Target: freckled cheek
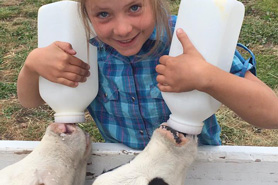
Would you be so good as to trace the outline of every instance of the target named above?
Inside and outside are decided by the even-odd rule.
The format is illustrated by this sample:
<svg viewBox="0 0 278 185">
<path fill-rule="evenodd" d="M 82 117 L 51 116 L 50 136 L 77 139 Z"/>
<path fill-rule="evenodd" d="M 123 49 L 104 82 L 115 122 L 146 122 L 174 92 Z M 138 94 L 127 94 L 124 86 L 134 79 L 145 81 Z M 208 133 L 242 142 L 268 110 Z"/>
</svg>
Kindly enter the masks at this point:
<svg viewBox="0 0 278 185">
<path fill-rule="evenodd" d="M 148 32 L 152 32 L 155 26 L 155 23 L 153 17 L 152 19 L 148 17 L 146 17 L 141 20 L 145 20 L 143 21 L 141 21 L 141 26 L 142 30 L 144 30 Z"/>
<path fill-rule="evenodd" d="M 94 29 L 94 31 L 99 38 L 103 38 L 107 37 L 104 35 L 107 35 L 108 30 L 108 26 L 105 24 L 106 25 L 99 23 L 97 20 L 96 21 L 94 17 L 90 17 L 91 23 Z"/>
<path fill-rule="evenodd" d="M 96 33 L 99 39 L 101 39 L 103 42 L 104 40 L 109 38 L 111 34 L 110 34 L 111 32 L 107 26 L 97 26 L 96 24 L 96 27 L 94 27 Z"/>
</svg>

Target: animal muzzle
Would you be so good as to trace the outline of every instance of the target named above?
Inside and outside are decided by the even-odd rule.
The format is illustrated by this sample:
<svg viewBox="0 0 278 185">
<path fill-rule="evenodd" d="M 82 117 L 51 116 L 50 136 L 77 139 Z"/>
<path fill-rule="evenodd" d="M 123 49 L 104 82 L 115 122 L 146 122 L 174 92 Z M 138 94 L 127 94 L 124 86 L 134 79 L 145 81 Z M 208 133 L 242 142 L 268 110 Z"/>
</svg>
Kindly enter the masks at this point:
<svg viewBox="0 0 278 185">
<path fill-rule="evenodd" d="M 68 123 L 52 123 L 50 126 L 51 131 L 55 132 L 53 133 L 61 134 L 65 134 L 70 135 L 76 131 L 77 124 L 76 126 L 76 124 Z"/>
</svg>

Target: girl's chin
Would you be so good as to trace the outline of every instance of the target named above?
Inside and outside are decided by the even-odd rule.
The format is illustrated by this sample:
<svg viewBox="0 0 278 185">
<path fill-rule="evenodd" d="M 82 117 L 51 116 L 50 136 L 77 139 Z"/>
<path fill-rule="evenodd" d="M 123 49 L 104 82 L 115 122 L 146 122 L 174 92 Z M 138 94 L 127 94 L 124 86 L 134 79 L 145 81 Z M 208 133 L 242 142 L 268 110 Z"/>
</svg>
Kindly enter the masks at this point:
<svg viewBox="0 0 278 185">
<path fill-rule="evenodd" d="M 129 57 L 130 56 L 132 56 L 138 54 L 139 50 L 137 49 L 116 49 L 121 55 Z"/>
</svg>

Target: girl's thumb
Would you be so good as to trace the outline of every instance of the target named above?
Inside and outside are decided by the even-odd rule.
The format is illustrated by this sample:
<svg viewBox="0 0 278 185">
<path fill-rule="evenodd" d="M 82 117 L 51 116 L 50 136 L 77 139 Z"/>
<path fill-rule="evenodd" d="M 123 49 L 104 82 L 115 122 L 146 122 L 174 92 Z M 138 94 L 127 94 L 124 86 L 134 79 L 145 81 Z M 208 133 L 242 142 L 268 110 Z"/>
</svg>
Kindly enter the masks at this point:
<svg viewBox="0 0 278 185">
<path fill-rule="evenodd" d="M 71 44 L 66 42 L 56 41 L 54 44 L 65 52 L 69 54 L 70 55 L 75 55 L 76 53 L 77 52 L 73 49 Z"/>
<path fill-rule="evenodd" d="M 177 37 L 181 43 L 183 48 L 183 53 L 187 53 L 191 48 L 192 50 L 192 47 L 194 47 L 189 38 L 182 28 L 178 28 L 176 32 Z"/>
</svg>

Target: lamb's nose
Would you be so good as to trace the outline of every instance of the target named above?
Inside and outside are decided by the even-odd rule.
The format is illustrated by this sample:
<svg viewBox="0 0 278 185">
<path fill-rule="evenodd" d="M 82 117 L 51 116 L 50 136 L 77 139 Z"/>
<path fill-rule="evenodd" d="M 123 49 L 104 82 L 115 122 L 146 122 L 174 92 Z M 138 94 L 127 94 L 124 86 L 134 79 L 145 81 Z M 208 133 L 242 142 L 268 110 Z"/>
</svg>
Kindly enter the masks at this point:
<svg viewBox="0 0 278 185">
<path fill-rule="evenodd" d="M 75 124 L 67 123 L 55 123 L 51 124 L 52 131 L 55 133 L 59 134 L 63 133 L 65 134 L 69 134 L 73 133 L 76 129 L 75 126 L 76 128 Z"/>
<path fill-rule="evenodd" d="M 66 129 L 67 130 L 63 133 L 69 134 L 73 133 L 76 129 L 76 125 L 75 124 L 71 124 L 67 123 L 69 124 L 64 124 Z"/>
</svg>

